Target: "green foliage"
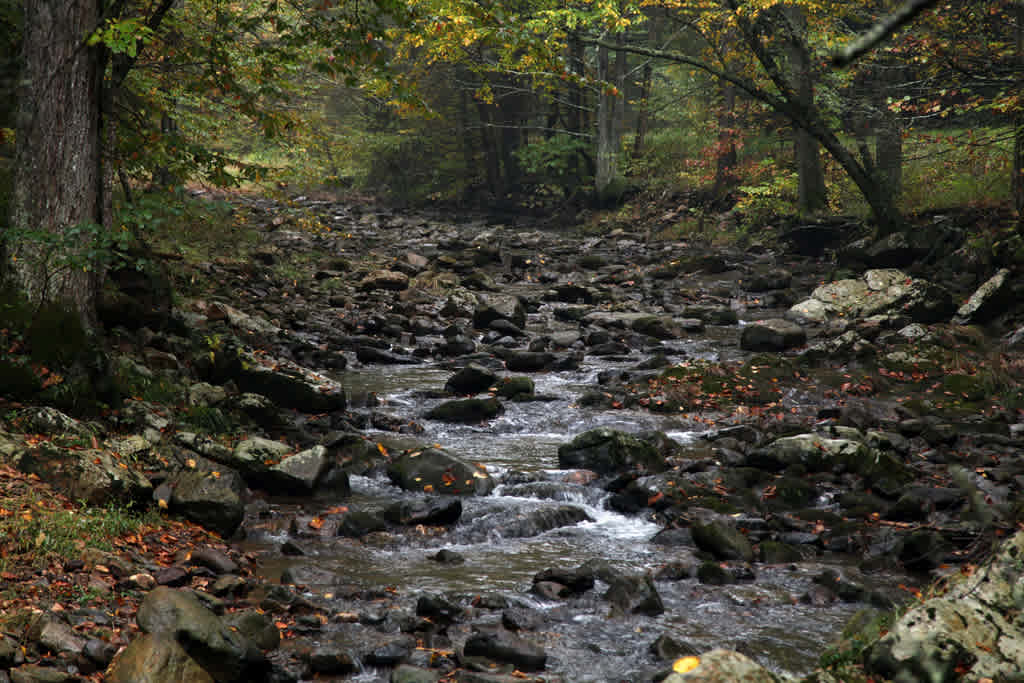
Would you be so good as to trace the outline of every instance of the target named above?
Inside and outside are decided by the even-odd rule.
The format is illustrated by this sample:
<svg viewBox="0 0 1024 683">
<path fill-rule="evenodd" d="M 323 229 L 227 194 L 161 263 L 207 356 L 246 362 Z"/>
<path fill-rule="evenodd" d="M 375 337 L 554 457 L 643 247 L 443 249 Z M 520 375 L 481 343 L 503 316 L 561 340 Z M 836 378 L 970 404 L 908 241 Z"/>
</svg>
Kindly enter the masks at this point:
<svg viewBox="0 0 1024 683">
<path fill-rule="evenodd" d="M 40 497 L 29 495 L 17 500 L 3 499 L 5 509 L 20 511 L 0 518 L 0 535 L 8 540 L 5 555 L 26 557 L 34 566 L 43 566 L 55 560 L 62 561 L 70 557 L 80 557 L 84 548 L 93 548 L 104 551 L 115 551 L 114 541 L 121 536 L 138 532 L 145 527 L 160 525 L 161 519 L 154 510 L 139 511 L 122 505 L 111 505 L 99 508 L 82 506 L 76 509 L 55 510 L 44 504 Z"/>
<path fill-rule="evenodd" d="M 131 57 L 137 57 L 139 47 L 152 36 L 153 32 L 144 22 L 143 18 L 139 17 L 110 18 L 87 39 L 86 44 L 92 47 L 101 44 L 115 54 L 125 54 Z"/>
<path fill-rule="evenodd" d="M 766 160 L 760 165 L 766 170 L 761 183 L 742 185 L 738 188 L 740 195 L 736 208 L 744 217 L 744 223 L 751 227 L 759 227 L 777 220 L 781 216 L 792 215 L 796 213 L 798 175 L 775 170 L 773 160 Z"/>
<path fill-rule="evenodd" d="M 563 134 L 559 134 L 533 141 L 517 149 L 515 153 L 522 170 L 530 176 L 533 183 L 558 186 L 566 196 L 574 189 L 591 183 L 592 179 L 578 171 L 581 164 L 580 155 L 587 150 L 588 144 L 584 138 Z"/>
</svg>

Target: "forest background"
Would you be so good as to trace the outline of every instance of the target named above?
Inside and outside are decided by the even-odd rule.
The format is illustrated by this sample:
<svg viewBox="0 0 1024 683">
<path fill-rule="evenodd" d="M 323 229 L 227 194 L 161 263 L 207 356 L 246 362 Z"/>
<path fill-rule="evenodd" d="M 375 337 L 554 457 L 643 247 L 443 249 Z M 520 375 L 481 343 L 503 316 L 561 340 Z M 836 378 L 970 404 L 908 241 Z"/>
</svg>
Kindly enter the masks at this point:
<svg viewBox="0 0 1024 683">
<path fill-rule="evenodd" d="M 89 329 L 103 269 L 132 249 L 187 183 L 364 193 L 401 205 L 439 203 L 571 224 L 587 220 L 587 211 L 647 203 L 674 212 L 667 233 L 715 233 L 719 225 L 752 233 L 775 224 L 840 213 L 868 217 L 881 235 L 902 230 L 909 215 L 964 206 L 993 207 L 999 217 L 981 237 L 993 249 L 1018 250 L 1023 126 L 1019 85 L 1024 71 L 1021 8 L 1013 2 L 932 3 L 905 29 L 843 69 L 829 58 L 894 8 L 893 2 L 698 0 L 481 2 L 457 0 L 106 0 L 44 0 L 26 3 L 2 0 L 0 4 L 0 144 L 4 157 L 0 195 L 6 217 L 6 280 L 32 301 L 69 303 Z"/>
</svg>

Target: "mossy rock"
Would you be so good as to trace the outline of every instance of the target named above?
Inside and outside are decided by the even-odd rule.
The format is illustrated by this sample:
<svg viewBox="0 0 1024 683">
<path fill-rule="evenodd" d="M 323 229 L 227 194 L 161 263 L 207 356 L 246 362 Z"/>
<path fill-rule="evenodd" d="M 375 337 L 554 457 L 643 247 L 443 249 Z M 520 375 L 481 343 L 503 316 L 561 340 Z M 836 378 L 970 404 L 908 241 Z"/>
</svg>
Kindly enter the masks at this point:
<svg viewBox="0 0 1024 683">
<path fill-rule="evenodd" d="M 759 557 L 761 562 L 768 564 L 789 564 L 801 562 L 804 558 L 796 546 L 785 543 L 768 540 L 764 540 L 759 545 Z"/>
<path fill-rule="evenodd" d="M 535 386 L 534 382 L 531 378 L 523 376 L 516 376 L 502 379 L 498 385 L 497 396 L 504 398 L 513 399 L 523 396 L 529 396 L 535 394 Z"/>
<path fill-rule="evenodd" d="M 774 482 L 775 490 L 775 499 L 787 506 L 794 507 L 802 507 L 812 502 L 817 496 L 817 490 L 815 486 L 803 479 L 795 477 L 784 476 Z"/>
<path fill-rule="evenodd" d="M 947 392 L 953 396 L 964 401 L 973 402 L 981 401 L 988 396 L 989 390 L 983 377 L 979 375 L 951 373 L 944 375 L 942 379 L 942 391 Z"/>
</svg>

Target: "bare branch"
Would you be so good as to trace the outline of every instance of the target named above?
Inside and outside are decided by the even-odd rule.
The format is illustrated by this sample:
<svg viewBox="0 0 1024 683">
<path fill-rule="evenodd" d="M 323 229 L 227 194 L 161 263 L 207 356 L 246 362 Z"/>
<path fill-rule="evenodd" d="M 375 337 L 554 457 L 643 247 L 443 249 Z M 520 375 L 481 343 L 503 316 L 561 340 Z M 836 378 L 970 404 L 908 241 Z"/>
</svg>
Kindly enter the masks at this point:
<svg viewBox="0 0 1024 683">
<path fill-rule="evenodd" d="M 938 0 L 906 0 L 897 10 L 877 22 L 866 32 L 832 56 L 831 61 L 834 66 L 841 67 L 847 66 L 860 57 L 883 42 L 899 29 L 910 22 L 920 13 L 936 4 Z"/>
</svg>

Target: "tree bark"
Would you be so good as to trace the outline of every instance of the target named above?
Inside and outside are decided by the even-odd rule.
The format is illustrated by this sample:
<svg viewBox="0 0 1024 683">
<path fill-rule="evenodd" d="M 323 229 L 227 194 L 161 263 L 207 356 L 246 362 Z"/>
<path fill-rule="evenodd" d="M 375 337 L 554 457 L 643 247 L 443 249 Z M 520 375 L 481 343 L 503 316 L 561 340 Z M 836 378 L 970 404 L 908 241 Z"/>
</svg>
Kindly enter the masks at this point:
<svg viewBox="0 0 1024 683">
<path fill-rule="evenodd" d="M 20 85 L 15 188 L 12 200 L 11 227 L 20 234 L 16 243 L 10 245 L 10 278 L 35 306 L 54 302 L 77 313 L 88 331 L 97 328 L 95 305 L 100 280 L 98 264 L 91 262 L 87 244 L 70 244 L 66 232 L 74 226 L 102 224 L 103 188 L 100 125 L 101 118 L 102 52 L 100 47 L 86 47 L 85 40 L 98 25 L 101 0 L 26 0 L 23 49 L 23 72 Z"/>
<path fill-rule="evenodd" d="M 1012 191 L 1014 206 L 1017 216 L 1017 229 L 1019 233 L 1024 233 L 1024 111 L 1019 104 L 1014 112 L 1013 121 L 1014 137 L 1012 173 Z M 1018 92 L 1024 83 L 1024 3 L 1018 1 L 1014 7 L 1015 33 L 1015 54 L 1017 65 Z"/>
<path fill-rule="evenodd" d="M 827 206 L 827 195 L 818 141 L 804 128 L 798 125 L 794 129 L 793 139 L 795 164 L 798 176 L 798 207 L 801 212 L 812 213 L 822 210 Z M 792 40 L 789 46 L 789 56 L 793 89 L 800 106 L 806 109 L 813 107 L 813 80 L 810 57 L 802 41 Z M 800 39 L 806 32 L 806 17 L 802 9 L 790 6 L 784 10 Z"/>
<path fill-rule="evenodd" d="M 597 138 L 595 188 L 598 201 L 615 200 L 620 178 L 619 158 L 624 106 L 621 94 L 626 67 L 625 53 L 618 51 L 613 69 L 610 64 L 609 51 L 606 47 L 600 47 L 598 54 L 598 80 L 614 84 L 615 90 L 603 85 L 598 100 L 597 127 Z"/>
</svg>

